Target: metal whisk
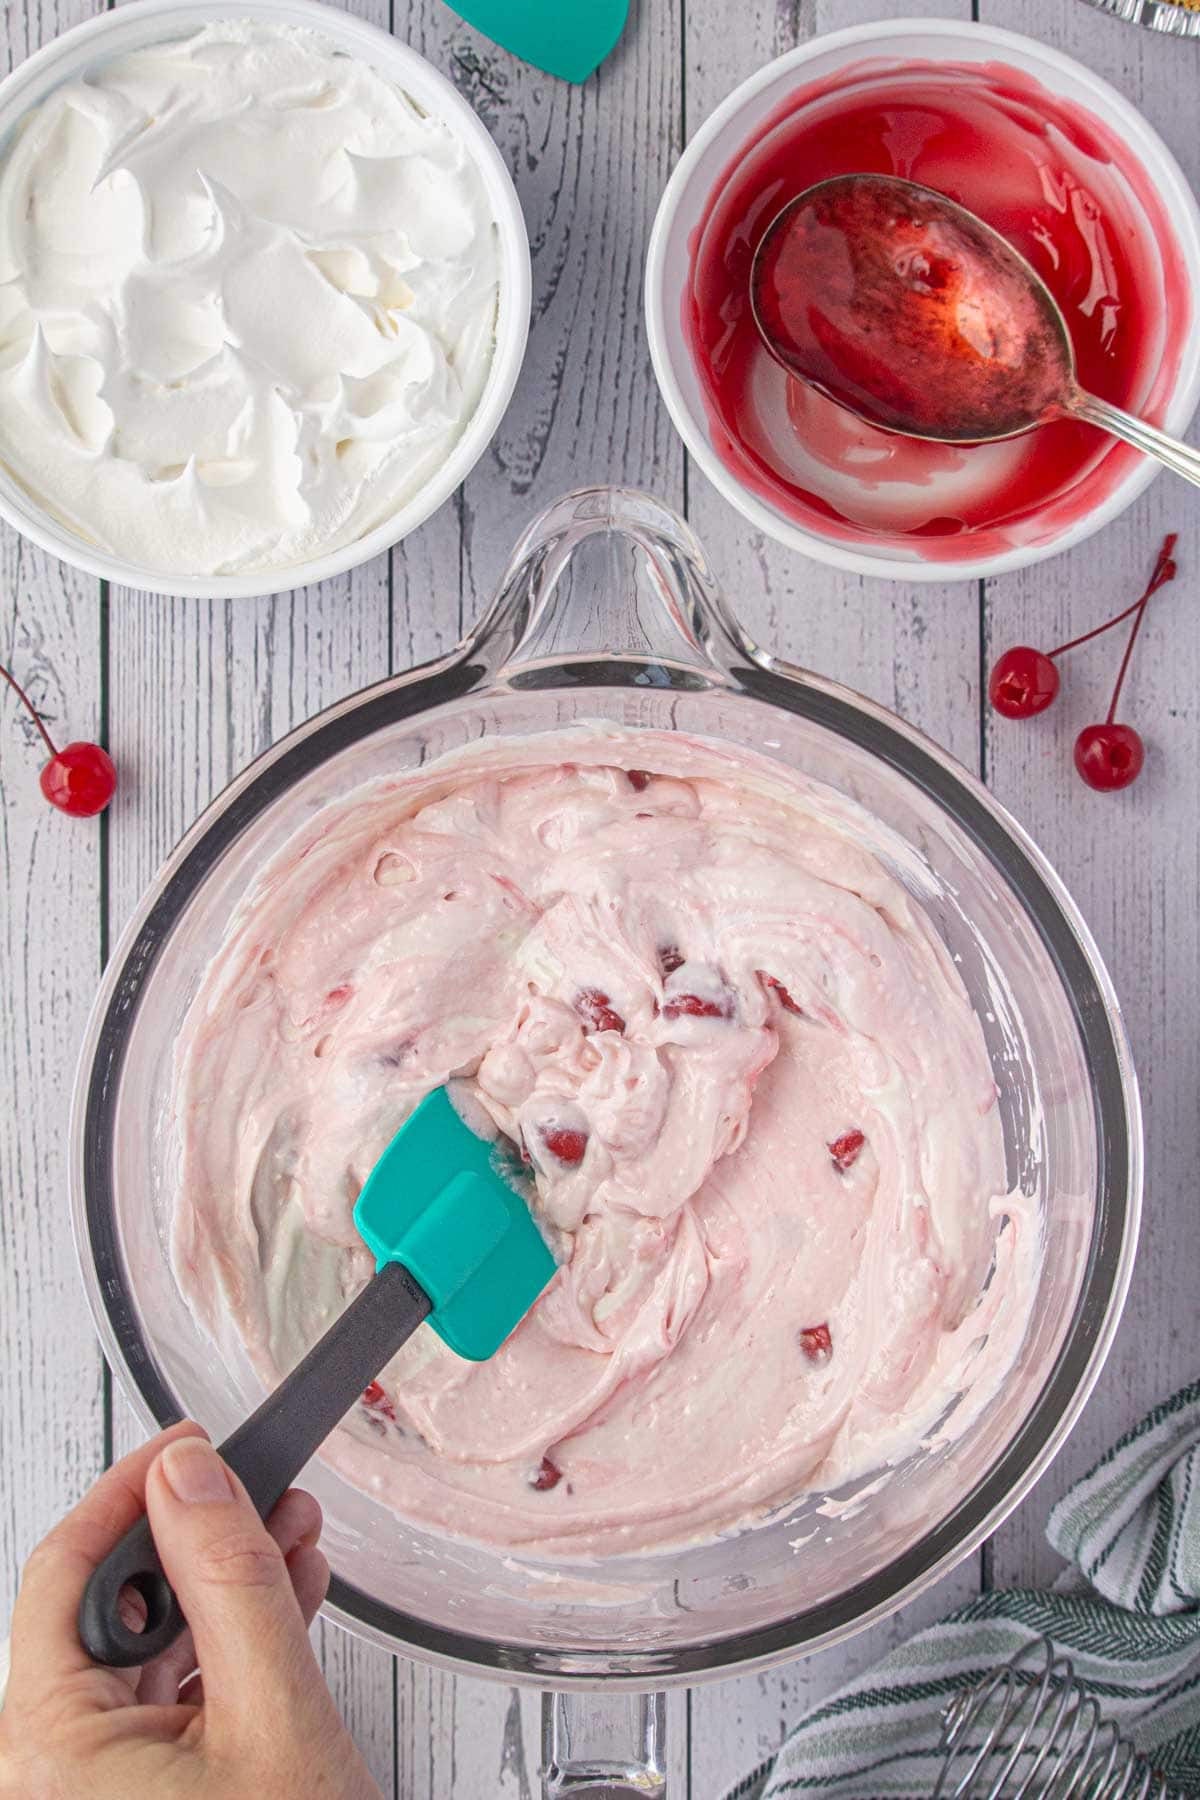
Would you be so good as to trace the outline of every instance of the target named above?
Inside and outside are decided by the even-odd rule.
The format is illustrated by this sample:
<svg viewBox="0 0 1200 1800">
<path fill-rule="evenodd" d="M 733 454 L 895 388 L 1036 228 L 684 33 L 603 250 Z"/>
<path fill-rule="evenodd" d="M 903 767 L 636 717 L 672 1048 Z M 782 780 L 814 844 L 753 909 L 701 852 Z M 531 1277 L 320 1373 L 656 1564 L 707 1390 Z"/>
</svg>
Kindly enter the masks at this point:
<svg viewBox="0 0 1200 1800">
<path fill-rule="evenodd" d="M 955 1697 L 945 1711 L 942 1746 L 948 1754 L 932 1800 L 1183 1800 L 1101 1713 L 1098 1703 L 1082 1686 L 1069 1659 L 1056 1655 L 1049 1640 L 1035 1638 L 995 1673 Z"/>
</svg>

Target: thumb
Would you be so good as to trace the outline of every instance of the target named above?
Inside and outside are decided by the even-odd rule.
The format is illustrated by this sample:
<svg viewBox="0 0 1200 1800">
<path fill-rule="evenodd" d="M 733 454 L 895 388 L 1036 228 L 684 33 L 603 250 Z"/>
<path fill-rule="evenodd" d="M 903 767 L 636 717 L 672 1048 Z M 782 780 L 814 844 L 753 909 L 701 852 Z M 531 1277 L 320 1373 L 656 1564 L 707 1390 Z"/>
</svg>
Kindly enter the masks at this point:
<svg viewBox="0 0 1200 1800">
<path fill-rule="evenodd" d="M 146 1483 L 146 1508 L 159 1556 L 191 1628 L 204 1685 L 206 1721 L 217 1729 L 224 1721 L 243 1725 L 276 1715 L 276 1723 L 305 1714 L 314 1725 L 333 1704 L 317 1665 L 283 1555 L 257 1514 L 241 1484 L 206 1440 L 186 1437 L 168 1445 L 152 1465 Z"/>
</svg>

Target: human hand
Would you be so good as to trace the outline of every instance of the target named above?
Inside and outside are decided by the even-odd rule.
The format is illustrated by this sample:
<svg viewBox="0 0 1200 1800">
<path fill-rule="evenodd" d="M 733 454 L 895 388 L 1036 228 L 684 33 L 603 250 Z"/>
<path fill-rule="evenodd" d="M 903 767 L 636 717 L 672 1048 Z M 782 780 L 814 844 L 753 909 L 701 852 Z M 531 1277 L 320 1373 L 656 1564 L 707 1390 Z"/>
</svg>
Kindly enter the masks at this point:
<svg viewBox="0 0 1200 1800">
<path fill-rule="evenodd" d="M 284 1494 L 266 1525 L 197 1425 L 189 1422 L 173 1427 L 113 1467 L 34 1551 L 26 1566 L 13 1618 L 9 1686 L 0 1717 L 0 1800 L 123 1800 L 142 1793 L 160 1800 L 261 1800 L 303 1795 L 304 1800 L 381 1800 L 337 1711 L 311 1648 L 306 1629 L 327 1590 L 329 1567 L 316 1545 L 322 1522 L 317 1502 L 297 1489 Z M 145 1509 L 162 1563 L 191 1627 L 174 1646 L 140 1670 L 113 1670 L 94 1664 L 79 1642 L 76 1613 L 90 1574 Z"/>
</svg>

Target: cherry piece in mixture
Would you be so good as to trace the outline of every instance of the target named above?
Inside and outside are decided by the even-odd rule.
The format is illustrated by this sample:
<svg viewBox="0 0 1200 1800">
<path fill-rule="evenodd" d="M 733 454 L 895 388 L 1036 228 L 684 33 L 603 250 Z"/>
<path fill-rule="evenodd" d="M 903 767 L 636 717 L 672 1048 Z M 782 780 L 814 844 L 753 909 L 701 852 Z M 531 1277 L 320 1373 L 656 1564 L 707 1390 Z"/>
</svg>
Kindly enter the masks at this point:
<svg viewBox="0 0 1200 1800">
<path fill-rule="evenodd" d="M 556 1487 L 562 1478 L 562 1472 L 549 1456 L 544 1456 L 537 1470 L 530 1479 L 530 1486 L 540 1492 L 549 1491 Z"/>
<path fill-rule="evenodd" d="M 799 1017 L 804 1017 L 803 1009 L 794 999 L 784 984 L 775 977 L 762 970 L 757 971 L 759 978 L 769 990 L 773 992 L 785 1010 Z"/>
<path fill-rule="evenodd" d="M 716 994 L 672 993 L 665 998 L 661 1014 L 668 1022 L 685 1016 L 691 1018 L 730 1020 L 734 1014 L 734 994 L 727 988 L 722 988 Z"/>
<path fill-rule="evenodd" d="M 799 1343 L 804 1354 L 812 1361 L 820 1363 L 828 1361 L 832 1353 L 832 1340 L 828 1323 L 822 1323 L 802 1329 L 799 1335 Z"/>
<path fill-rule="evenodd" d="M 856 1128 L 844 1133 L 830 1143 L 828 1147 L 832 1159 L 837 1170 L 842 1173 L 846 1172 L 857 1160 L 865 1143 L 865 1137 L 862 1131 Z"/>
<path fill-rule="evenodd" d="M 581 1020 L 586 1033 L 613 1031 L 624 1034 L 626 1021 L 612 1006 L 608 995 L 597 988 L 584 988 L 576 996 L 574 1007 Z"/>
<path fill-rule="evenodd" d="M 547 1150 L 562 1163 L 572 1166 L 579 1164 L 583 1160 L 589 1135 L 581 1129 L 566 1127 L 550 1127 L 542 1131 L 542 1138 Z"/>
<path fill-rule="evenodd" d="M 381 1415 L 393 1423 L 396 1417 L 393 1403 L 378 1381 L 372 1380 L 363 1391 L 362 1402 L 370 1411 Z"/>
<path fill-rule="evenodd" d="M 75 741 L 58 750 L 43 722 L 26 693 L 7 669 L 0 665 L 0 676 L 10 685 L 33 720 L 50 754 L 50 758 L 41 771 L 40 784 L 44 797 L 55 807 L 71 816 L 86 817 L 99 813 L 110 803 L 116 788 L 116 771 L 112 760 L 101 746 L 87 741 Z"/>
<path fill-rule="evenodd" d="M 683 1016 L 728 1019 L 732 1013 L 731 1002 L 721 999 L 716 1000 L 691 994 L 674 995 L 663 1007 L 663 1016 L 670 1021 Z"/>
</svg>

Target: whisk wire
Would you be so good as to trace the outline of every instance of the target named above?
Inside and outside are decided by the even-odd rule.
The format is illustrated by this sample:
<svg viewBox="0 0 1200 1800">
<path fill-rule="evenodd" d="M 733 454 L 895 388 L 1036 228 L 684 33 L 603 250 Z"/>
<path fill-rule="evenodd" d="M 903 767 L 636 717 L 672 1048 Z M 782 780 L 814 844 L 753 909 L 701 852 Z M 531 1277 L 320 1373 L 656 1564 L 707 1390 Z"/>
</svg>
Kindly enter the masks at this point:
<svg viewBox="0 0 1200 1800">
<path fill-rule="evenodd" d="M 1069 1659 L 1056 1653 L 1049 1639 L 1031 1639 L 1005 1665 L 955 1696 L 944 1712 L 942 1747 L 947 1756 L 932 1800 L 1176 1800 L 1164 1779 L 1102 1713 L 1098 1700 L 1085 1689 Z"/>
</svg>

